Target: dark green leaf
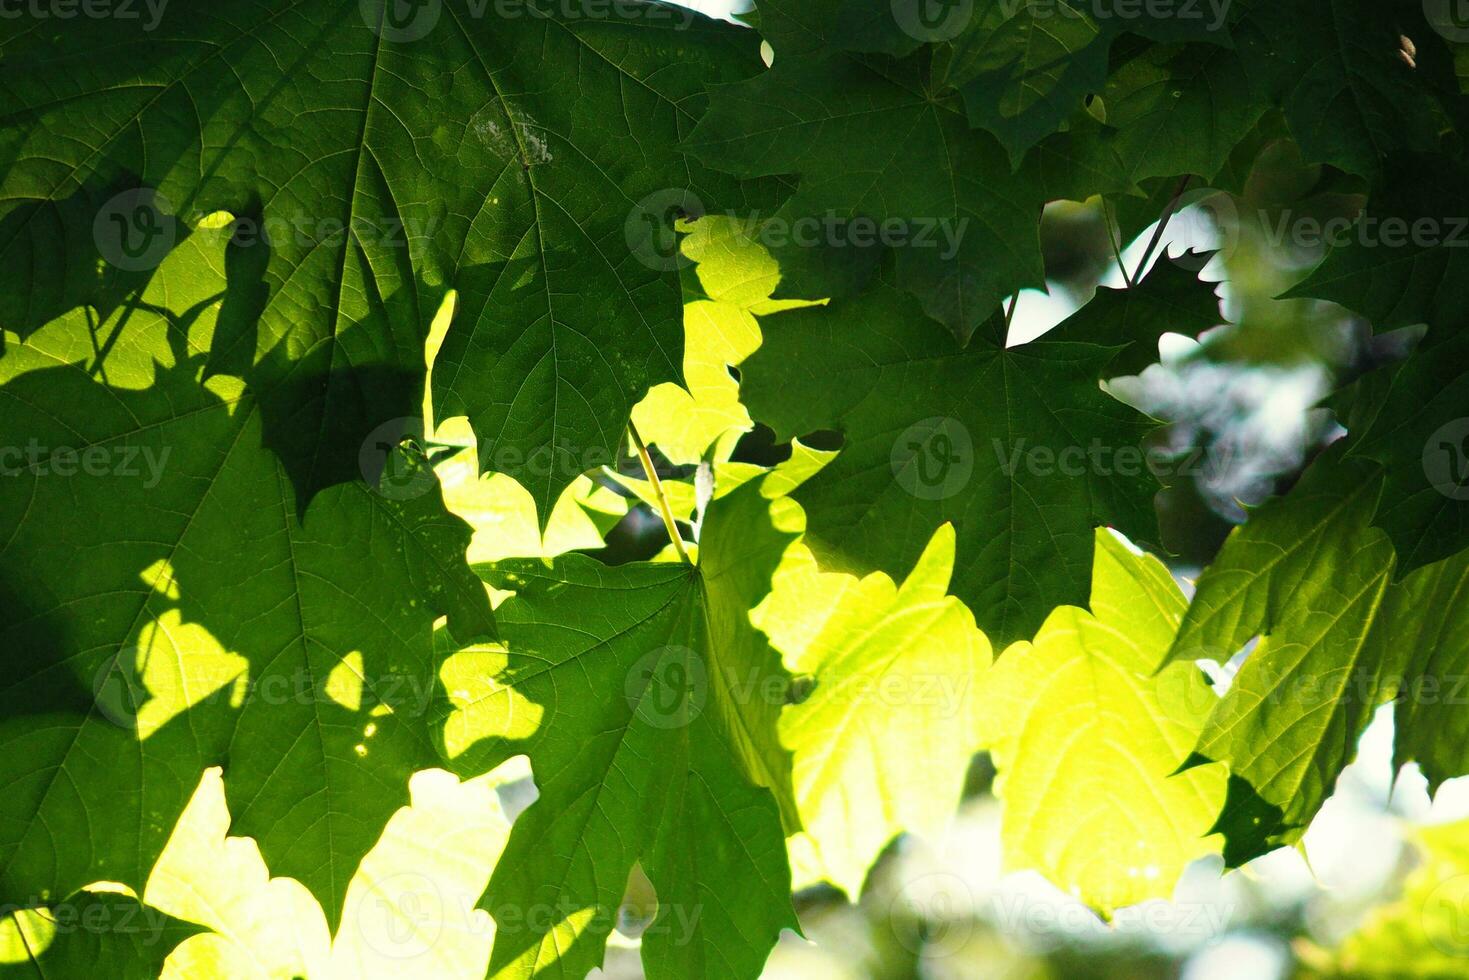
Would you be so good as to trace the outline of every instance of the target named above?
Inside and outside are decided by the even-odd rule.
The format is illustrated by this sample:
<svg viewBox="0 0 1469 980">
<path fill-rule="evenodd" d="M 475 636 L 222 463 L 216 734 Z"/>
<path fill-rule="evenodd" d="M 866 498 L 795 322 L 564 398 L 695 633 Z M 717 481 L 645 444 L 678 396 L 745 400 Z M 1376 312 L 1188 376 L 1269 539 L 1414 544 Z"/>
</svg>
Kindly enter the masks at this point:
<svg viewBox="0 0 1469 980">
<path fill-rule="evenodd" d="M 180 229 L 176 220 L 223 209 L 256 222 L 230 273 L 255 280 L 214 340 L 210 367 L 247 378 L 260 400 L 267 442 L 282 456 L 304 506 L 319 489 L 357 477 L 357 447 L 379 424 L 417 413 L 423 383 L 421 346 L 431 317 L 448 287 L 460 290 L 460 316 L 445 341 L 435 379 L 437 402 L 446 415 L 468 414 L 480 436 L 483 457 L 530 486 L 544 521 L 565 485 L 614 456 L 632 405 L 651 385 L 680 376 L 679 282 L 670 254 L 673 211 L 695 198 L 708 208 L 749 204 L 731 182 L 691 163 L 676 147 L 693 129 L 708 81 L 739 79 L 760 67 L 754 33 L 657 3 L 608 6 L 591 0 L 401 4 L 384 0 L 252 0 L 243 3 L 170 5 L 152 31 L 111 19 L 78 18 L 58 32 L 10 19 L 0 46 L 0 90 L 6 134 L 0 146 L 0 325 L 24 335 L 80 302 L 112 301 L 139 277 L 110 274 L 86 289 L 100 257 L 131 268 L 120 234 L 153 266 Z M 134 184 L 158 190 L 158 197 L 108 197 Z"/>
<path fill-rule="evenodd" d="M 1037 220 L 1045 198 L 1039 185 L 1025 174 L 1013 174 L 1001 148 L 990 135 L 970 130 L 955 99 L 928 92 L 919 56 L 895 64 L 840 55 L 821 58 L 777 59 L 773 68 L 755 79 L 719 89 L 687 145 L 694 156 L 744 177 L 799 174 L 800 187 L 777 215 L 793 231 L 799 226 L 812 244 L 839 245 L 833 224 L 857 217 L 878 224 L 893 221 L 898 234 L 887 236 L 897 247 L 897 283 L 918 295 L 925 310 L 965 340 L 1006 296 L 1023 287 L 1043 284 Z"/>
<path fill-rule="evenodd" d="M 165 958 L 187 937 L 206 931 L 203 927 L 179 920 L 141 903 L 132 896 L 114 892 L 81 891 L 54 905 L 35 908 L 4 907 L 0 928 L 0 979 L 105 976 L 119 980 L 153 980 L 160 975 Z"/>
<path fill-rule="evenodd" d="M 793 495 L 809 515 L 808 542 L 825 566 L 862 572 L 879 568 L 896 575 L 913 566 L 935 528 L 952 521 L 959 535 L 953 587 L 997 646 L 1032 635 L 1056 604 L 1084 604 L 1090 587 L 1093 527 L 1111 523 L 1143 539 L 1157 538 L 1151 498 L 1158 487 L 1138 447 L 1153 423 L 1100 390 L 1100 377 L 1125 373 L 1153 360 L 1162 331 L 1198 332 L 1218 322 L 1212 287 L 1163 262 L 1145 282 L 1129 291 L 1101 290 L 1093 301 L 1041 340 L 1007 350 L 998 317 L 964 349 L 893 288 L 874 289 L 855 301 L 761 317 L 764 345 L 742 366 L 744 395 L 754 416 L 788 438 L 819 430 L 839 429 L 847 440 L 839 456 Z"/>
<path fill-rule="evenodd" d="M 0 358 L 0 446 L 8 447 L 0 493 L 0 610 L 0 652 L 6 667 L 0 693 L 0 885 L 6 894 L 64 894 L 96 880 L 120 881 L 138 891 L 205 766 L 223 763 L 237 834 L 256 837 L 272 867 L 307 884 L 335 923 L 348 880 L 394 810 L 407 802 L 407 778 L 435 758 L 425 715 L 435 681 L 432 628 L 440 615 L 464 639 L 492 631 L 488 598 L 463 560 L 470 529 L 445 511 L 432 473 L 394 446 L 396 432 L 367 447 L 387 469 L 377 490 L 359 482 L 322 491 L 301 518 L 286 471 L 264 447 L 260 403 L 238 379 L 221 375 L 202 382 L 208 345 L 226 303 L 217 235 L 193 237 L 168 256 L 139 300 L 92 330 L 82 310 L 49 324 Z"/>
</svg>

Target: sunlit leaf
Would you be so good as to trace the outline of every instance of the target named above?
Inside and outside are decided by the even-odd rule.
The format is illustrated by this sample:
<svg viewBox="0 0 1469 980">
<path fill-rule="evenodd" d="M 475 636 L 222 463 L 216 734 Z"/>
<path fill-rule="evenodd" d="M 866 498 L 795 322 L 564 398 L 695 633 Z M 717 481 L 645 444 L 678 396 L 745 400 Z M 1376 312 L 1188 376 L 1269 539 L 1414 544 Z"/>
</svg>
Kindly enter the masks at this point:
<svg viewBox="0 0 1469 980">
<path fill-rule="evenodd" d="M 1067 606 L 1053 611 L 1032 642 L 1014 645 L 1001 655 L 979 691 L 981 728 L 998 770 L 996 793 L 1004 805 L 1003 836 L 1007 868 L 1039 870 L 1059 887 L 1106 914 L 1122 906 L 1170 896 L 1183 868 L 1192 860 L 1219 851 L 1219 838 L 1209 834 L 1224 798 L 1225 772 L 1218 765 L 1174 774 L 1188 756 L 1216 698 L 1193 664 L 1176 664 L 1155 675 L 1153 669 L 1171 641 L 1187 604 L 1160 561 L 1134 552 L 1110 531 L 1098 530 L 1090 611 Z"/>
<path fill-rule="evenodd" d="M 580 977 L 600 962 L 632 870 L 639 864 L 656 892 L 659 914 L 642 938 L 643 964 L 651 978 L 756 977 L 781 928 L 795 927 L 783 831 L 798 826 L 790 788 L 790 761 L 776 729 L 789 681 L 775 654 L 748 620 L 792 536 L 772 523 L 770 502 L 751 483 L 711 506 L 698 553 L 699 565 L 659 562 L 608 567 L 574 554 L 546 562 L 505 562 L 480 568 L 494 587 L 515 592 L 498 609 L 503 645 L 478 651 L 479 662 L 451 663 L 442 746 L 451 766 L 462 774 L 482 773 L 515 754 L 529 755 L 541 796 L 518 820 L 482 903 L 499 921 L 491 972 L 507 977 Z M 744 900 L 731 900 L 731 881 L 740 881 Z"/>
<path fill-rule="evenodd" d="M 799 884 L 828 880 L 856 899 L 871 864 L 894 837 L 906 831 L 938 837 L 956 810 L 978 734 L 976 715 L 984 708 L 978 686 L 991 657 L 990 645 L 963 604 L 946 593 L 954 556 L 954 529 L 942 527 L 901 586 L 881 572 L 862 578 L 818 571 L 808 552 L 784 563 L 775 575 L 773 591 L 757 612 L 755 623 L 770 634 L 790 670 L 812 687 L 803 700 L 786 708 L 781 719 L 781 739 L 792 750 L 796 798 L 805 832 L 792 842 Z"/>
</svg>

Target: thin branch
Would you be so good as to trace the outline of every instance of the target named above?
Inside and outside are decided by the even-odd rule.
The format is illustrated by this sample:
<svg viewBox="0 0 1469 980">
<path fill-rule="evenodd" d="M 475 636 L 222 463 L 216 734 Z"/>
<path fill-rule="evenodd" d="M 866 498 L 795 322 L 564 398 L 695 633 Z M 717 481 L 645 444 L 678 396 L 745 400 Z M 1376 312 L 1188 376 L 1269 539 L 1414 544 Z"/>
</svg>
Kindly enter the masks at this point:
<svg viewBox="0 0 1469 980">
<path fill-rule="evenodd" d="M 1104 197 L 1102 201 L 1106 230 L 1118 269 L 1123 277 L 1126 288 L 1131 288 L 1133 281 L 1128 272 L 1121 253 L 1121 234 L 1120 223 L 1115 221 L 1112 211 L 1111 201 Z"/>
<path fill-rule="evenodd" d="M 1185 175 L 1180 180 L 1133 275 L 1132 280 L 1136 281 L 1141 278 L 1171 218 L 1175 212 L 1179 202 L 1188 185 L 1192 179 L 1192 175 Z"/>
<path fill-rule="evenodd" d="M 671 542 L 683 564 L 692 564 L 684 547 L 675 519 L 650 455 L 635 426 L 629 420 L 629 432 L 658 504 L 658 508 Z"/>
</svg>

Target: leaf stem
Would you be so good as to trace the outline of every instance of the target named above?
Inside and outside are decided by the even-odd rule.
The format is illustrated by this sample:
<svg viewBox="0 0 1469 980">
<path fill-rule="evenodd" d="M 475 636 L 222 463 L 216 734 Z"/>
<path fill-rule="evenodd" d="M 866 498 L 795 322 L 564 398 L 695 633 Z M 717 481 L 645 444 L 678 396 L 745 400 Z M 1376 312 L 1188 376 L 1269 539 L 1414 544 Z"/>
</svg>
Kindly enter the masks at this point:
<svg viewBox="0 0 1469 980">
<path fill-rule="evenodd" d="M 1177 207 L 1180 200 L 1192 178 L 1192 174 L 1186 174 L 1180 180 L 1158 224 L 1132 277 L 1132 281 L 1138 281 L 1146 270 L 1148 263 Z"/>
<path fill-rule="evenodd" d="M 1104 196 L 1102 201 L 1106 230 L 1116 263 L 1127 288 L 1132 288 L 1133 280 L 1129 275 L 1121 253 L 1121 231 L 1120 224 L 1114 220 L 1111 202 Z"/>
<path fill-rule="evenodd" d="M 658 504 L 658 508 L 671 542 L 683 564 L 692 564 L 684 547 L 675 519 L 650 455 L 645 444 L 633 423 L 629 420 L 628 430 L 649 481 Z"/>
</svg>

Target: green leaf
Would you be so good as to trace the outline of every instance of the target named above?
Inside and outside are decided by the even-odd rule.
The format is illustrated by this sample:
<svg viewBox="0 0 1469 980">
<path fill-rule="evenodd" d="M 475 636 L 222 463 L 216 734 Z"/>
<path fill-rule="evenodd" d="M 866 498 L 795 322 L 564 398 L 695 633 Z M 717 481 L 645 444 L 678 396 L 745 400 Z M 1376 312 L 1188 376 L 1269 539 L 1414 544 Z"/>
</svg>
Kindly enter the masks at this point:
<svg viewBox="0 0 1469 980">
<path fill-rule="evenodd" d="M 1440 323 L 1458 318 L 1469 303 L 1469 196 L 1469 172 L 1460 161 L 1445 155 L 1397 155 L 1389 159 L 1384 174 L 1373 188 L 1364 211 L 1349 229 L 1333 229 L 1327 240 L 1334 246 L 1311 274 L 1285 295 L 1312 297 L 1334 301 L 1369 319 L 1378 331 L 1424 323 Z"/>
<path fill-rule="evenodd" d="M 1144 278 L 1129 289 L 1098 288 L 1088 304 L 1053 330 L 1055 340 L 1113 349 L 1115 353 L 1106 365 L 1106 377 L 1136 375 L 1158 360 L 1160 339 L 1165 332 L 1179 333 L 1192 339 L 1223 322 L 1214 283 L 1201 281 L 1189 265 L 1198 266 L 1196 261 L 1179 264 L 1172 261 L 1158 261 L 1147 271 Z M 1197 259 L 1191 252 L 1182 258 Z"/>
<path fill-rule="evenodd" d="M 1275 0 L 1237 0 L 1244 12 L 1236 18 L 1235 39 L 1257 97 L 1281 105 L 1292 133 L 1309 162 L 1327 163 L 1363 177 L 1376 177 L 1389 154 L 1402 151 L 1427 152 L 1436 149 L 1446 120 L 1438 95 L 1455 87 L 1442 40 L 1424 19 L 1424 4 L 1410 0 L 1313 0 L 1309 2 L 1279 2 Z M 1412 38 L 1418 53 L 1413 67 L 1400 53 L 1403 35 Z"/>
<path fill-rule="evenodd" d="M 1073 119 L 1069 130 L 1045 140 L 1033 152 L 1031 160 L 1044 173 L 1051 195 L 1083 201 L 1093 193 L 1140 194 L 1149 178 L 1194 174 L 1211 185 L 1242 141 L 1254 130 L 1266 108 L 1251 97 L 1237 52 L 1213 45 L 1153 46 L 1116 69 L 1099 92 L 1105 123 L 1079 112 Z"/>
<path fill-rule="evenodd" d="M 991 646 L 961 602 L 946 594 L 954 559 L 955 534 L 947 524 L 936 532 L 908 578 L 900 586 L 882 572 L 861 578 L 819 571 L 806 548 L 793 549 L 774 577 L 772 592 L 756 612 L 755 624 L 768 633 L 792 674 L 807 676 L 813 687 L 806 699 L 785 708 L 780 724 L 782 741 L 792 751 L 795 794 L 805 832 L 791 841 L 798 888 L 825 879 L 857 899 L 869 868 L 893 838 L 904 831 L 937 837 L 957 810 L 970 760 L 977 747 L 980 680 L 991 659 Z"/>
<path fill-rule="evenodd" d="M 981 3 L 970 28 L 954 42 L 939 63 L 941 76 L 961 89 L 970 124 L 996 134 L 1016 166 L 1032 146 L 1058 129 L 1081 106 L 1088 94 L 1101 90 L 1107 78 L 1110 32 L 1089 14 L 1090 4 L 1077 0 L 1022 0 L 1018 3 Z"/>
<path fill-rule="evenodd" d="M 463 560 L 470 529 L 445 511 L 432 473 L 384 432 L 376 464 L 385 473 L 376 491 L 359 482 L 322 491 L 302 517 L 286 471 L 262 443 L 262 410 L 253 393 L 232 376 L 205 377 L 206 351 L 228 301 L 217 220 L 170 254 L 136 302 L 97 324 L 79 310 L 47 325 L 0 358 L 0 446 L 26 447 L 27 457 L 0 482 L 1 647 L 6 667 L 0 691 L 0 779 L 9 787 L 0 803 L 0 885 L 6 893 L 62 895 L 100 878 L 140 887 L 205 766 L 224 764 L 237 833 L 256 837 L 274 868 L 307 884 L 335 923 L 348 880 L 392 812 L 407 799 L 407 776 L 436 758 L 425 716 L 435 680 L 433 628 L 440 616 L 465 640 L 493 632 L 487 596 Z"/>
<path fill-rule="evenodd" d="M 1407 650 L 1412 661 L 1402 682 L 1394 708 L 1394 759 L 1397 766 L 1416 761 L 1433 792 L 1446 780 L 1469 773 L 1469 714 L 1462 709 L 1469 693 L 1469 550 L 1448 559 L 1416 570 L 1390 589 L 1379 624 L 1374 624 L 1376 646 L 1382 650 Z"/>
<path fill-rule="evenodd" d="M 509 557 L 547 557 L 575 550 L 596 550 L 605 546 L 605 535 L 628 513 L 627 500 L 612 489 L 595 484 L 585 475 L 576 476 L 558 499 L 548 519 L 542 518 L 532 494 L 512 476 L 499 472 L 481 473 L 479 443 L 466 417 L 438 420 L 430 395 L 425 393 L 423 416 L 425 433 L 432 429 L 432 443 L 459 448 L 458 452 L 436 455 L 433 469 L 442 487 L 446 509 L 467 522 L 474 531 L 466 556 L 470 564 L 494 561 Z M 436 316 L 426 344 L 425 359 L 430 374 L 458 304 L 457 293 L 450 293 Z M 550 453 L 536 458 L 533 467 L 538 473 L 557 464 Z"/>
<path fill-rule="evenodd" d="M 1226 836 L 1225 861 L 1233 868 L 1277 846 L 1297 842 L 1355 752 L 1356 742 L 1378 706 L 1393 697 L 1414 651 L 1385 641 L 1381 631 L 1374 632 L 1392 578 L 1393 552 L 1384 535 L 1368 525 L 1381 483 L 1370 466 L 1340 462 L 1340 449 L 1318 461 L 1288 496 L 1267 503 L 1231 534 L 1217 558 L 1204 572 L 1167 660 L 1209 659 L 1224 663 L 1256 636 L 1260 637 L 1203 730 L 1192 762 L 1224 762 L 1231 773 L 1229 796 L 1216 828 Z"/>
<path fill-rule="evenodd" d="M 183 941 L 204 931 L 203 927 L 174 918 L 124 893 L 86 889 L 56 904 L 41 908 L 19 908 L 8 905 L 0 922 L 0 978 L 94 977 L 102 970 L 116 980 L 153 980 L 160 974 L 165 958 Z"/>
<path fill-rule="evenodd" d="M 752 483 L 712 503 L 704 526 L 697 568 L 673 561 L 608 567 L 574 554 L 548 562 L 508 562 L 480 569 L 493 585 L 516 593 L 497 609 L 504 643 L 464 650 L 443 667 L 449 702 L 443 733 L 444 755 L 459 773 L 480 773 L 519 753 L 530 756 L 540 796 L 518 819 L 482 903 L 499 922 L 491 972 L 508 977 L 580 977 L 599 964 L 630 874 L 640 865 L 657 892 L 658 916 L 642 940 L 644 966 L 650 978 L 755 978 L 782 928 L 795 928 L 783 827 L 798 827 L 791 797 L 789 755 L 780 745 L 777 724 L 789 681 L 776 656 L 748 619 L 793 535 L 778 529 L 757 483 Z"/>
<path fill-rule="evenodd" d="M 1215 698 L 1196 666 L 1178 663 L 1154 675 L 1154 668 L 1172 639 L 1187 605 L 1181 592 L 1157 558 L 1136 554 L 1110 530 L 1098 529 L 1090 611 L 1068 606 L 1053 611 L 1033 641 L 1013 645 L 999 658 L 981 687 L 983 737 L 997 768 L 996 793 L 1003 805 L 1002 838 L 1007 869 L 1037 869 L 1056 885 L 1104 914 L 1153 898 L 1169 898 L 1183 869 L 1192 860 L 1219 851 L 1219 842 L 1209 829 L 1224 799 L 1225 774 L 1221 766 L 1174 773 L 1189 754 Z"/>
<path fill-rule="evenodd" d="M 1400 575 L 1469 548 L 1469 416 L 1469 335 L 1455 321 L 1432 329 L 1406 363 L 1394 368 L 1382 391 L 1380 406 L 1350 442 L 1349 453 L 1377 461 L 1385 469 L 1385 485 L 1372 522 L 1386 531 L 1396 550 Z"/>
<path fill-rule="evenodd" d="M 894 6 L 869 0 L 757 0 L 759 15 L 758 29 L 780 58 L 789 59 L 817 53 L 866 52 L 903 56 L 910 54 L 920 46 L 922 41 L 903 32 L 894 18 Z M 896 0 L 897 5 L 911 5 L 909 0 Z"/>
<path fill-rule="evenodd" d="M 937 526 L 952 521 L 958 538 L 953 593 L 973 610 L 980 628 L 998 645 L 1032 635 L 1055 605 L 1084 603 L 1090 583 L 1093 527 L 1110 523 L 1145 539 L 1157 538 L 1152 499 L 1158 487 L 1138 446 L 1153 423 L 1100 390 L 1098 380 L 1154 360 L 1158 335 L 1167 330 L 1195 333 L 1219 318 L 1212 288 L 1165 262 L 1132 291 L 1100 290 L 1094 300 L 1039 341 L 1006 349 L 998 317 L 964 349 L 893 289 L 874 289 L 856 300 L 762 318 L 765 343 L 743 366 L 743 390 L 753 415 L 787 438 L 821 430 L 840 430 L 846 441 L 838 457 L 793 494 L 809 516 L 808 544 L 826 569 L 864 573 L 877 567 L 893 575 L 913 566 Z"/>
<path fill-rule="evenodd" d="M 1000 146 L 991 136 L 970 129 L 956 98 L 931 91 L 919 57 L 897 62 L 838 56 L 778 59 L 770 70 L 750 80 L 716 89 L 709 109 L 685 145 L 696 158 L 745 178 L 796 173 L 800 187 L 775 216 L 795 242 L 815 241 L 851 251 L 849 219 L 863 218 L 875 242 L 884 226 L 890 229 L 883 241 L 895 245 L 898 285 L 917 294 L 928 314 L 946 324 L 962 341 L 995 310 L 1002 299 L 1020 289 L 1044 284 L 1038 229 L 1044 191 L 1028 173 L 1014 174 Z"/>
<path fill-rule="evenodd" d="M 1184 193 L 1178 197 L 1175 214 L 1198 204 L 1211 219 L 1227 246 L 1235 232 L 1233 226 L 1239 205 L 1236 199 L 1249 195 L 1249 182 L 1259 163 L 1266 168 L 1284 156 L 1293 169 L 1300 169 L 1298 149 L 1292 144 L 1279 111 L 1268 110 L 1233 148 L 1223 164 L 1205 186 L 1194 180 L 1184 185 L 1175 177 L 1155 177 L 1141 180 L 1142 196 L 1115 190 L 1107 193 L 1118 237 L 1123 244 L 1133 240 L 1158 221 L 1183 186 Z M 1075 145 L 1088 146 L 1089 134 L 1100 128 L 1094 122 L 1075 128 L 1076 138 L 1063 134 L 1044 143 L 1036 152 L 1037 162 L 1046 168 L 1046 180 L 1054 195 L 1074 198 L 1116 182 L 1116 168 L 1107 163 L 1108 153 L 1100 154 L 1100 171 L 1076 164 L 1090 158 L 1082 153 L 1074 159 L 1067 155 Z M 1128 157 L 1118 157 L 1126 172 Z M 1140 159 L 1151 160 L 1153 154 L 1144 154 Z"/>
<path fill-rule="evenodd" d="M 1139 33 L 1160 41 L 1198 40 L 1229 44 L 1229 36 L 1223 29 L 1223 12 L 1210 11 L 1205 4 L 1157 13 L 1147 5 L 1095 3 L 1084 0 L 1021 0 L 1017 3 L 979 4 L 963 33 L 941 50 L 937 66 L 939 76 L 962 92 L 970 123 L 994 133 L 1005 146 L 1015 166 L 1032 146 L 1061 128 L 1091 94 L 1101 92 L 1107 79 L 1114 41 L 1125 32 Z"/>
<path fill-rule="evenodd" d="M 416 414 L 423 382 L 419 359 L 430 317 L 447 288 L 458 289 L 461 310 L 440 355 L 435 398 L 446 415 L 468 415 L 486 453 L 531 490 L 544 522 L 564 486 L 614 453 L 632 406 L 651 385 L 679 378 L 679 283 L 667 249 L 679 203 L 696 198 L 711 208 L 749 204 L 735 183 L 689 161 L 677 148 L 700 114 L 707 82 L 739 79 L 760 68 L 754 33 L 663 4 L 622 5 L 616 18 L 592 0 L 529 0 L 502 18 L 503 4 L 451 0 L 410 6 L 406 24 L 386 21 L 387 0 L 255 0 L 241 4 L 172 6 L 151 31 L 131 33 L 112 18 L 78 18 L 65 30 L 10 30 L 0 48 L 0 82 L 7 133 L 0 148 L 0 324 L 24 335 L 80 302 L 116 302 L 119 288 L 89 285 L 100 256 L 123 263 L 114 218 L 138 246 L 167 245 L 182 218 L 224 209 L 254 222 L 229 259 L 238 301 L 213 342 L 210 369 L 245 377 L 260 400 L 267 442 L 284 460 L 304 507 L 319 489 L 357 477 L 357 448 L 380 423 Z M 108 201 L 114 191 L 141 184 L 159 197 Z M 540 474 L 533 461 L 549 454 L 558 465 Z"/>
<path fill-rule="evenodd" d="M 497 561 L 512 557 L 548 557 L 572 551 L 595 550 L 605 546 L 605 535 L 627 514 L 628 502 L 620 495 L 581 476 L 562 494 L 543 533 L 531 495 L 516 480 L 503 474 L 479 474 L 475 457 L 468 449 L 435 468 L 443 482 L 446 507 L 475 529 L 466 556 L 473 563 Z"/>
<path fill-rule="evenodd" d="M 1419 569 L 1394 584 L 1398 563 L 1386 535 L 1369 524 L 1385 484 L 1380 470 L 1337 445 L 1315 463 L 1289 495 L 1267 503 L 1230 536 L 1215 562 L 1206 569 L 1167 660 L 1211 659 L 1222 662 L 1259 636 L 1201 737 L 1193 761 L 1224 761 L 1231 772 L 1229 799 L 1217 825 L 1226 836 L 1225 860 L 1234 867 L 1276 846 L 1297 842 L 1355 752 L 1356 743 L 1378 707 L 1396 698 L 1395 764 L 1419 762 L 1432 787 L 1469 771 L 1469 756 L 1463 751 L 1462 680 L 1469 665 L 1464 626 L 1469 620 L 1469 550 Z"/>
<path fill-rule="evenodd" d="M 761 30 L 782 60 L 843 51 L 907 57 L 926 42 L 932 45 L 934 90 L 957 89 L 962 95 L 970 123 L 996 135 L 1016 167 L 1032 146 L 1058 130 L 1106 82 L 1112 43 L 1126 31 L 1167 43 L 1197 40 L 1229 45 L 1229 35 L 1223 28 L 1228 6 L 1219 11 L 1200 4 L 1159 12 L 1148 5 L 1089 3 L 1072 0 L 1019 0 L 1009 3 L 929 3 L 925 0 L 893 0 L 888 4 L 863 0 L 803 0 L 761 0 Z"/>
</svg>

